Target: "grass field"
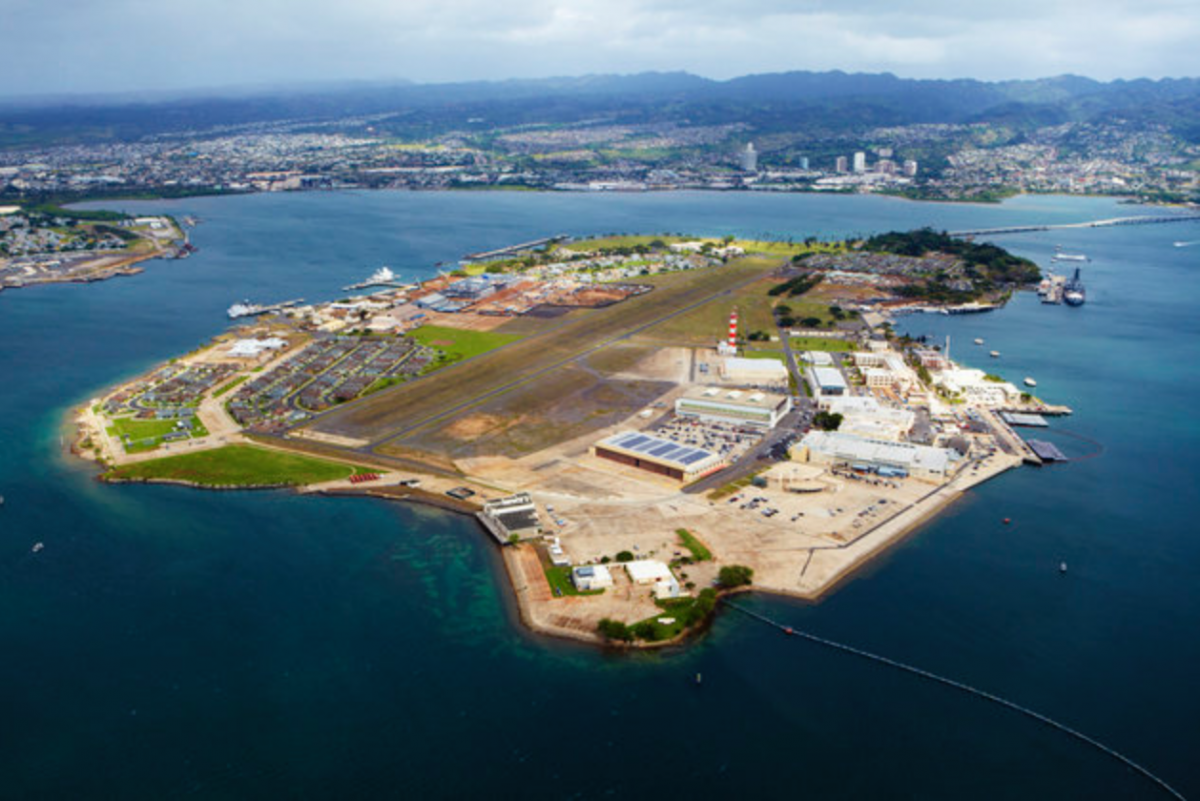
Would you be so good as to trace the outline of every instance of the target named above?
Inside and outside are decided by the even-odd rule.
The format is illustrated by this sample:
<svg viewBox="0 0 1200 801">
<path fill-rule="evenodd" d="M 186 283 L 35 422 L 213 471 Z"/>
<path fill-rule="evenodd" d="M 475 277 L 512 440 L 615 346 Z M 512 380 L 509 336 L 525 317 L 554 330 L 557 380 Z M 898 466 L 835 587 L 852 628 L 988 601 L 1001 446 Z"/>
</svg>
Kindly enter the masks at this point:
<svg viewBox="0 0 1200 801">
<path fill-rule="evenodd" d="M 160 446 L 162 437 L 175 431 L 185 429 L 176 429 L 175 420 L 140 420 L 130 417 L 112 419 L 107 433 L 120 439 L 126 453 L 134 454 L 153 450 Z M 193 428 L 187 431 L 189 437 L 196 438 L 206 436 L 208 431 L 198 417 L 192 417 Z M 125 436 L 129 437 L 129 443 L 125 444 Z"/>
<path fill-rule="evenodd" d="M 427 325 L 414 330 L 409 335 L 421 344 L 434 348 L 438 355 L 431 364 L 431 369 L 436 369 L 450 363 L 473 357 L 518 340 L 520 336 L 513 334 L 503 334 L 492 331 L 472 331 L 439 326 Z"/>
<path fill-rule="evenodd" d="M 403 385 L 379 392 L 327 414 L 314 424 L 316 430 L 377 441 L 397 432 L 450 421 L 481 400 L 484 394 L 504 390 L 539 375 L 544 380 L 550 377 L 546 372 L 590 350 L 621 341 L 641 327 L 694 304 L 725 306 L 709 303 L 742 282 L 753 280 L 778 264 L 775 260 L 745 259 L 712 269 L 674 273 L 657 277 L 654 291 L 605 308 L 580 310 L 550 323 L 544 329 L 493 353 L 488 353 L 466 365 L 453 365 Z M 458 336 L 465 332 L 452 331 L 446 336 Z"/>
<path fill-rule="evenodd" d="M 577 241 L 563 246 L 568 249 L 578 251 L 589 251 L 603 249 L 611 249 L 621 247 L 634 247 L 638 245 L 648 245 L 652 242 L 661 241 L 668 244 L 683 241 L 687 241 L 683 236 L 653 235 L 617 235 Z"/>
<path fill-rule="evenodd" d="M 675 531 L 684 547 L 691 552 L 693 558 L 697 561 L 707 561 L 712 559 L 712 553 L 703 543 L 687 530 L 682 528 Z"/>
<path fill-rule="evenodd" d="M 640 338 L 659 342 L 698 346 L 706 345 L 712 346 L 726 335 L 730 313 L 736 306 L 739 316 L 739 332 L 743 340 L 750 332 L 761 331 L 774 336 L 777 332 L 774 323 L 772 309 L 776 299 L 766 295 L 767 289 L 775 283 L 769 279 L 754 282 L 727 296 L 716 298 L 713 302 L 648 329 Z M 777 261 L 759 258 L 745 261 L 766 265 L 775 265 Z"/>
<path fill-rule="evenodd" d="M 853 344 L 846 340 L 833 338 L 815 337 L 790 337 L 790 345 L 793 351 L 818 351 L 841 352 L 853 350 Z"/>
<path fill-rule="evenodd" d="M 248 379 L 249 375 L 242 375 L 227 383 L 213 392 L 212 397 L 214 398 L 219 397 L 227 393 Z"/>
<path fill-rule="evenodd" d="M 351 466 L 310 457 L 251 446 L 232 445 L 212 450 L 167 457 L 116 468 L 106 474 L 106 478 L 129 479 L 168 479 L 192 482 L 204 486 L 304 485 L 345 478 L 360 469 Z"/>
<path fill-rule="evenodd" d="M 785 361 L 784 352 L 775 350 L 756 350 L 744 349 L 741 355 L 746 358 L 763 359 L 774 359 L 784 363 Z M 766 343 L 753 343 L 756 344 L 768 344 Z"/>
<path fill-rule="evenodd" d="M 571 580 L 571 566 L 550 566 L 543 564 L 544 571 L 551 588 L 560 590 L 563 596 L 579 596 L 598 595 L 603 593 L 604 589 L 584 591 L 578 590 Z"/>
</svg>

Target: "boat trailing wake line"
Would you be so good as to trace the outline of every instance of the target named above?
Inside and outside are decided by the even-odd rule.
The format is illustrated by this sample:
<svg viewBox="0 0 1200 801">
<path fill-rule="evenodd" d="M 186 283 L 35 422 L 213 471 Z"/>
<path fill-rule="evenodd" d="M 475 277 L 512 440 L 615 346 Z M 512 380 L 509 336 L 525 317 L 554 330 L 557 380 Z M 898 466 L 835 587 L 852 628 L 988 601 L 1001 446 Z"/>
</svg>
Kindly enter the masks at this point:
<svg viewBox="0 0 1200 801">
<path fill-rule="evenodd" d="M 1068 735 L 1100 751 L 1146 778 L 1172 797 L 1184 801 L 1185 797 L 1157 775 L 1110 747 L 1091 737 L 1033 710 L 988 692 L 901 662 L 812 634 L 777 622 L 765 616 L 727 600 L 723 600 L 725 605 L 745 615 L 775 628 L 787 635 L 794 636 L 837 650 L 907 672 L 981 698 L 1014 711 Z"/>
<path fill-rule="evenodd" d="M 1079 456 L 1073 456 L 1067 459 L 1068 462 L 1074 462 L 1087 460 L 1099 457 L 1105 452 L 1105 446 L 1098 441 L 1080 434 L 1064 430 L 1055 430 L 1056 434 L 1072 438 L 1088 444 L 1094 447 L 1094 450 Z"/>
</svg>

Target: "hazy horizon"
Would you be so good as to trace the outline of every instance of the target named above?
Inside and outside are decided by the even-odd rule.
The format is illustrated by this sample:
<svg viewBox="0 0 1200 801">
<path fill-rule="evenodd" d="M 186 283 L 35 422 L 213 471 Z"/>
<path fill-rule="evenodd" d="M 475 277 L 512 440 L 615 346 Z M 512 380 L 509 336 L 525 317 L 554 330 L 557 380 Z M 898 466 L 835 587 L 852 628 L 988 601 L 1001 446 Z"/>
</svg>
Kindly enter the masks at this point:
<svg viewBox="0 0 1200 801">
<path fill-rule="evenodd" d="M 651 72 L 685 72 L 717 80 L 753 74 L 798 71 L 890 72 L 902 78 L 1003 80 L 1044 78 L 1072 73 L 1102 81 L 1191 76 L 1197 74 L 1193 43 L 1200 37 L 1200 8 L 1186 0 L 1013 1 L 998 9 L 940 0 L 917 0 L 900 11 L 881 0 L 810 0 L 799 5 L 783 0 L 574 0 L 570 4 L 528 0 L 498 7 L 483 0 L 418 0 L 397 5 L 379 0 L 352 0 L 334 7 L 308 0 L 215 1 L 202 7 L 147 6 L 134 0 L 114 0 L 101 6 L 81 0 L 64 0 L 50 13 L 30 0 L 0 0 L 6 7 L 0 46 L 9 58 L 0 98 L 66 95 L 241 93 L 257 89 L 293 89 L 315 84 L 415 82 L 425 84 Z"/>
</svg>

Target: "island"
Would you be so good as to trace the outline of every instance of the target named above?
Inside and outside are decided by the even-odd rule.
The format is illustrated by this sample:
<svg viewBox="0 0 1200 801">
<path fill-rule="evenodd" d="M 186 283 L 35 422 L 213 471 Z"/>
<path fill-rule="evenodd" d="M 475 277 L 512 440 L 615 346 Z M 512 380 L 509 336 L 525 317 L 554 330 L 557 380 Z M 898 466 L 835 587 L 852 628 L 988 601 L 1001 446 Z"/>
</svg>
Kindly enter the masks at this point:
<svg viewBox="0 0 1200 801">
<path fill-rule="evenodd" d="M 1045 415 L 1070 414 L 996 375 L 951 361 L 950 346 L 896 335 L 892 322 L 900 313 L 985 313 L 1042 279 L 1038 266 L 996 247 L 924 229 L 849 241 L 767 241 L 631 234 L 578 241 L 560 235 L 467 257 L 450 273 L 407 284 L 382 269 L 339 301 L 232 308 L 233 326 L 204 345 L 94 399 L 77 412 L 75 453 L 101 463 L 105 481 L 166 481 L 216 489 L 292 486 L 304 492 L 365 496 L 428 503 L 474 516 L 500 550 L 524 623 L 537 632 L 618 647 L 651 647 L 678 642 L 708 625 L 720 596 L 746 589 L 816 599 L 982 482 L 1015 467 L 1062 457 L 1052 445 L 1022 438 L 1015 427 L 1045 425 Z"/>
</svg>

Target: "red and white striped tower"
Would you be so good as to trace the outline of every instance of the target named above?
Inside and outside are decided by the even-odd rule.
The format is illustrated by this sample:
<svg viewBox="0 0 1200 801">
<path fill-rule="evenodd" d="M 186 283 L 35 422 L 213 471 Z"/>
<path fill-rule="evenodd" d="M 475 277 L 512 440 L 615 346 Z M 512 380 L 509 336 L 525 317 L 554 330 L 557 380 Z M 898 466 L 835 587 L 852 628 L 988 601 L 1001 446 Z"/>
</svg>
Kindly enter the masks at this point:
<svg viewBox="0 0 1200 801">
<path fill-rule="evenodd" d="M 728 334 L 728 345 L 731 350 L 736 350 L 737 343 L 738 314 L 736 308 L 731 311 Z"/>
</svg>

